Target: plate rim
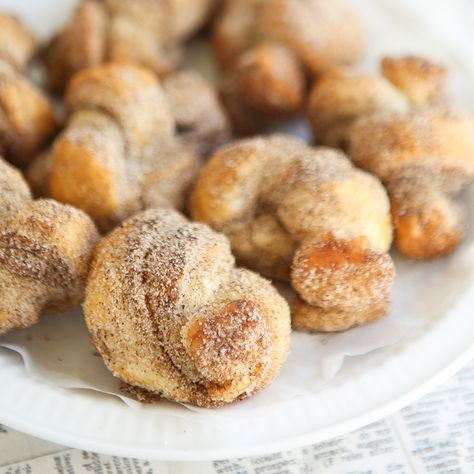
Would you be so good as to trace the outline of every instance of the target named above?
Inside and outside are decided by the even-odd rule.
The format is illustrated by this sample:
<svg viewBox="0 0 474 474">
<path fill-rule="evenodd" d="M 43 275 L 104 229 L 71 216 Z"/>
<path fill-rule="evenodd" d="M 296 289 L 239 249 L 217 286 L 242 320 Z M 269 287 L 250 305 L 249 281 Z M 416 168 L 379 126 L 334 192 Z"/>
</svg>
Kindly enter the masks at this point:
<svg viewBox="0 0 474 474">
<path fill-rule="evenodd" d="M 293 436 L 292 435 L 268 442 L 264 441 L 253 446 L 220 448 L 175 449 L 161 446 L 152 448 L 136 446 L 125 446 L 114 440 L 92 438 L 61 432 L 59 428 L 52 430 L 28 421 L 26 417 L 10 416 L 2 405 L 0 396 L 0 422 L 11 428 L 39 438 L 72 448 L 87 450 L 109 455 L 132 457 L 142 459 L 168 461 L 206 461 L 263 455 L 275 452 L 298 448 L 342 435 L 390 415 L 418 399 L 444 382 L 474 358 L 474 336 L 471 342 L 463 346 L 455 357 L 441 367 L 436 366 L 421 382 L 411 381 L 411 389 L 378 404 L 361 414 L 356 414 L 332 425 Z M 470 323 L 469 304 L 474 304 L 474 284 L 469 289 L 446 315 L 433 322 L 428 332 L 413 337 L 401 344 L 400 349 L 374 368 L 362 374 L 362 377 L 377 376 L 378 371 L 383 371 L 385 365 L 399 363 L 418 347 L 422 341 L 429 341 L 444 331 L 446 325 L 452 323 L 452 318 L 459 318 L 466 323 Z M 67 390 L 50 385 L 51 390 L 67 394 Z M 343 383 L 334 388 L 334 390 L 344 390 Z M 33 382 L 48 386 L 48 384 L 39 380 Z M 438 353 L 443 353 L 443 346 L 440 345 Z M 443 338 L 448 341 L 452 341 L 456 338 Z"/>
</svg>

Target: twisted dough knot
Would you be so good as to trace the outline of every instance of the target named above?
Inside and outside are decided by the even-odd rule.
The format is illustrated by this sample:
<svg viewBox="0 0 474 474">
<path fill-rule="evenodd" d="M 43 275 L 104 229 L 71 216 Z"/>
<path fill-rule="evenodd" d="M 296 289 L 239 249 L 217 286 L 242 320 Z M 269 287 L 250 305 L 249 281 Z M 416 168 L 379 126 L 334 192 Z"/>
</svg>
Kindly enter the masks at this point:
<svg viewBox="0 0 474 474">
<path fill-rule="evenodd" d="M 82 69 L 95 66 L 107 62 L 126 62 L 135 63 L 151 69 L 160 75 L 165 74 L 176 68 L 182 55 L 181 44 L 204 24 L 213 9 L 215 0 L 82 0 L 66 28 L 51 41 L 44 58 L 48 71 L 50 87 L 56 90 L 62 90 L 73 75 Z"/>
<path fill-rule="evenodd" d="M 87 324 L 94 341 L 106 364 L 115 375 L 134 387 L 134 391 L 148 391 L 168 399 L 209 407 L 217 406 L 250 396 L 265 387 L 274 377 L 286 359 L 290 330 L 288 305 L 268 282 L 253 272 L 236 268 L 227 239 L 202 224 L 191 223 L 175 211 L 163 209 L 152 209 L 134 216 L 104 238 L 97 248 L 87 288 L 84 310 Z"/>
<path fill-rule="evenodd" d="M 50 103 L 44 94 L 24 76 L 26 67 L 36 49 L 36 43 L 30 32 L 15 18 L 7 15 L 0 15 L 0 154 L 17 165 L 24 166 L 46 145 L 56 131 L 58 126 Z"/>
<path fill-rule="evenodd" d="M 230 124 L 224 108 L 219 99 L 215 88 L 196 72 L 191 70 L 183 70 L 167 76 L 163 81 L 163 88 L 176 124 L 176 131 L 180 139 L 185 143 L 193 147 L 199 154 L 206 156 L 217 147 L 227 142 L 230 136 Z"/>
<path fill-rule="evenodd" d="M 81 302 L 91 254 L 98 237 L 97 231 L 89 217 L 82 212 L 71 207 L 59 204 L 51 200 L 32 200 L 29 189 L 19 172 L 0 158 L 0 335 L 14 328 L 32 326 L 46 310 L 66 310 Z"/>
<path fill-rule="evenodd" d="M 225 3 L 220 15 L 216 21 L 213 33 L 213 46 L 220 64 L 227 69 L 222 86 L 223 97 L 235 127 L 241 133 L 251 133 L 261 130 L 276 118 L 289 116 L 300 110 L 304 102 L 306 75 L 318 75 L 322 72 L 337 65 L 351 64 L 359 59 L 363 48 L 363 36 L 358 21 L 341 1 L 309 0 L 230 0 Z"/>
<path fill-rule="evenodd" d="M 196 171 L 197 157 L 192 149 L 180 143 L 174 135 L 174 122 L 161 88 L 153 74 L 142 68 L 123 64 L 110 64 L 81 71 L 71 82 L 66 94 L 66 105 L 69 115 L 67 126 L 54 145 L 51 167 L 50 189 L 52 197 L 62 202 L 72 204 L 86 211 L 97 223 L 100 229 L 108 230 L 122 220 L 141 209 L 160 206 L 183 207 L 187 189 Z"/>
<path fill-rule="evenodd" d="M 275 135 L 238 141 L 217 151 L 202 169 L 192 195 L 191 206 L 193 218 L 206 222 L 229 237 L 234 251 L 240 262 L 270 277 L 289 280 L 299 297 L 293 308 L 293 324 L 296 328 L 327 331 L 344 329 L 385 315 L 389 306 L 388 295 L 394 276 L 394 266 L 388 253 L 392 238 L 388 198 L 380 182 L 373 176 L 354 168 L 341 152 L 324 148 L 311 148 L 296 138 Z"/>
<path fill-rule="evenodd" d="M 453 200 L 454 194 L 474 179 L 474 122 L 465 114 L 453 112 L 447 108 L 444 87 L 447 73 L 445 68 L 421 58 L 408 57 L 399 59 L 385 58 L 382 63 L 383 77 L 345 70 L 331 71 L 315 84 L 310 96 L 310 117 L 316 139 L 320 143 L 347 148 L 354 163 L 380 177 L 389 191 L 397 246 L 402 253 L 411 258 L 424 259 L 445 255 L 458 246 L 464 235 L 464 212 L 462 206 Z"/>
</svg>

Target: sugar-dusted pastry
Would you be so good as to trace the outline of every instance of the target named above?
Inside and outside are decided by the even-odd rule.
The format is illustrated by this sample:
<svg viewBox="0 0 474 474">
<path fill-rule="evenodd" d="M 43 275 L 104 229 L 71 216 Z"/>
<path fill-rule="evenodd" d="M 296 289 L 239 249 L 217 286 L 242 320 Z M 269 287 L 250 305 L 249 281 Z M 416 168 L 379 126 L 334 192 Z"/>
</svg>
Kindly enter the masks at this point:
<svg viewBox="0 0 474 474">
<path fill-rule="evenodd" d="M 50 87 L 55 90 L 62 90 L 73 75 L 82 69 L 99 65 L 105 62 L 118 61 L 135 63 L 151 69 L 160 75 L 167 73 L 176 68 L 181 58 L 181 44 L 204 24 L 213 8 L 216 0 L 81 0 L 72 18 L 64 30 L 51 41 L 44 58 L 48 71 Z"/>
<path fill-rule="evenodd" d="M 309 116 L 316 142 L 320 144 L 346 148 L 348 144 L 350 128 L 353 122 L 360 117 L 379 112 L 390 113 L 404 113 L 422 107 L 443 105 L 446 101 L 445 85 L 447 74 L 446 67 L 421 57 L 409 56 L 405 57 L 384 57 L 381 64 L 382 75 L 366 73 L 352 69 L 336 68 L 328 71 L 315 82 L 311 90 L 309 100 Z"/>
<path fill-rule="evenodd" d="M 265 129 L 277 119 L 282 119 L 290 117 L 300 110 L 304 104 L 306 86 L 304 71 L 299 60 L 286 47 L 274 42 L 265 42 L 258 45 L 240 55 L 224 75 L 221 85 L 221 96 L 232 121 L 233 129 L 242 134 L 251 134 Z"/>
<path fill-rule="evenodd" d="M 14 17 L 0 13 L 0 154 L 10 161 L 19 166 L 27 165 L 52 137 L 57 129 L 57 124 L 51 104 L 43 92 L 28 80 L 25 76 L 25 71 L 28 63 L 36 49 L 36 41 L 28 30 Z"/>
<path fill-rule="evenodd" d="M 288 305 L 269 282 L 251 271 L 236 268 L 228 240 L 203 224 L 190 222 L 175 211 L 167 209 L 151 209 L 132 217 L 105 237 L 97 248 L 87 286 L 84 313 L 93 341 L 109 369 L 143 398 L 162 397 L 171 400 L 206 407 L 216 407 L 251 396 L 266 387 L 279 371 L 288 353 L 290 322 Z"/>
<path fill-rule="evenodd" d="M 351 130 L 349 150 L 354 163 L 376 174 L 384 181 L 390 196 L 396 243 L 399 250 L 406 256 L 416 259 L 436 258 L 452 252 L 463 240 L 465 228 L 465 214 L 463 205 L 453 198 L 461 188 L 474 181 L 474 122 L 469 116 L 441 109 L 425 109 L 404 114 L 375 114 L 358 119 Z"/>
<path fill-rule="evenodd" d="M 281 135 L 239 140 L 218 150 L 203 167 L 192 194 L 191 207 L 193 219 L 207 223 L 216 230 L 227 235 L 239 262 L 270 277 L 290 281 L 298 296 L 293 308 L 293 326 L 297 329 L 328 331 L 342 330 L 382 317 L 389 309 L 389 292 L 394 276 L 394 265 L 388 253 L 392 240 L 392 228 L 388 198 L 383 187 L 376 177 L 353 167 L 344 153 L 328 148 L 313 148 L 298 139 Z"/>
<path fill-rule="evenodd" d="M 143 209 L 160 206 L 184 207 L 186 192 L 197 169 L 197 156 L 193 149 L 176 139 L 174 121 L 164 94 L 155 76 L 148 70 L 128 64 L 111 63 L 84 70 L 75 76 L 68 87 L 65 98 L 68 117 L 66 128 L 54 144 L 51 167 L 50 188 L 51 196 L 61 202 L 72 204 L 86 211 L 104 232 L 108 230 L 127 217 Z M 47 160 L 39 166 L 49 167 Z"/>
<path fill-rule="evenodd" d="M 212 40 L 215 53 L 225 72 L 222 88 L 223 97 L 236 129 L 244 134 L 264 129 L 273 119 L 290 116 L 300 110 L 305 101 L 305 76 L 318 76 L 327 69 L 356 62 L 362 54 L 364 42 L 359 22 L 340 0 L 228 0 L 224 5 L 215 23 Z"/>
<path fill-rule="evenodd" d="M 449 110 L 445 88 L 447 72 L 445 68 L 424 58 L 403 57 L 399 58 L 385 58 L 382 62 L 382 76 L 347 70 L 333 71 L 323 76 L 314 86 L 310 97 L 309 114 L 316 141 L 323 144 L 342 147 L 347 150 L 355 164 L 377 175 L 384 183 L 389 191 L 397 246 L 402 253 L 410 258 L 425 259 L 446 255 L 456 248 L 463 239 L 465 224 L 463 206 L 452 198 L 460 189 L 474 180 L 474 121 L 465 114 Z"/>
<path fill-rule="evenodd" d="M 168 75 L 163 81 L 163 89 L 176 124 L 176 131 L 181 140 L 194 148 L 202 155 L 206 155 L 217 147 L 225 143 L 230 138 L 230 125 L 224 108 L 214 87 L 197 72 L 190 70 L 184 70 Z"/>
<path fill-rule="evenodd" d="M 60 204 L 51 200 L 32 200 L 29 188 L 19 172 L 0 157 L 0 334 L 16 328 L 27 327 L 35 324 L 44 311 L 61 311 L 69 309 L 82 301 L 86 279 L 93 248 L 98 239 L 98 234 L 92 221 L 85 213 L 72 207 Z"/>
<path fill-rule="evenodd" d="M 309 98 L 308 113 L 314 137 L 317 144 L 346 149 L 348 145 L 350 128 L 356 119 L 361 116 L 381 111 L 403 113 L 409 111 L 411 107 L 408 98 L 387 79 L 375 74 L 368 74 L 349 69 L 335 69 L 327 72 L 318 79 L 311 90 Z"/>
</svg>

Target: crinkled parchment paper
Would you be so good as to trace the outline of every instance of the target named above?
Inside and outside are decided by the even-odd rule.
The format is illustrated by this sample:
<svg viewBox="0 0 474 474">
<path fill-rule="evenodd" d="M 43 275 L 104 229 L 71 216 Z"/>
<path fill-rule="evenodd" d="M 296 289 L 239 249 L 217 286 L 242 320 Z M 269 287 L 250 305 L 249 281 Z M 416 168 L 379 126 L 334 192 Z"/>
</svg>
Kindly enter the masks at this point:
<svg viewBox="0 0 474 474">
<path fill-rule="evenodd" d="M 438 319 L 444 317 L 457 299 L 461 297 L 474 282 L 474 189 L 464 192 L 463 198 L 469 206 L 468 218 L 470 226 L 466 241 L 458 251 L 444 260 L 428 263 L 411 262 L 398 255 L 394 255 L 398 275 L 393 290 L 393 308 L 389 316 L 371 325 L 332 335 L 312 335 L 296 332 L 292 334 L 289 358 L 278 378 L 264 391 L 252 399 L 227 407 L 212 411 L 165 402 L 146 408 L 181 416 L 199 418 L 204 412 L 206 420 L 228 418 L 238 420 L 263 413 L 262 408 L 299 396 L 307 396 L 323 387 L 325 382 L 335 377 L 346 379 L 369 368 L 375 363 L 382 363 L 373 355 L 384 350 L 382 361 L 408 337 L 425 330 Z M 465 1 L 357 0 L 352 0 L 352 5 L 360 14 L 368 32 L 369 53 L 365 68 L 374 69 L 380 56 L 384 54 L 422 53 L 452 66 L 452 94 L 458 107 L 474 113 L 474 2 Z M 51 384 L 67 389 L 84 389 L 83 396 L 89 396 L 92 390 L 107 393 L 120 398 L 132 408 L 141 409 L 142 405 L 119 391 L 118 381 L 112 377 L 91 345 L 80 308 L 68 314 L 46 316 L 34 327 L 24 330 L 15 331 L 0 338 L 0 357 L 5 356 L 10 349 L 21 355 L 26 369 L 31 375 Z M 25 18 L 42 35 L 48 33 L 46 16 L 37 17 L 30 11 Z M 307 127 L 301 122 L 295 122 L 282 129 L 309 138 Z M 205 64 L 200 55 L 201 47 L 197 47 L 191 63 Z M 17 0 L 3 2 L 19 9 Z M 64 2 L 61 8 L 67 9 L 69 2 Z M 49 31 L 58 25 L 51 23 Z M 207 75 L 213 75 L 208 65 Z"/>
</svg>

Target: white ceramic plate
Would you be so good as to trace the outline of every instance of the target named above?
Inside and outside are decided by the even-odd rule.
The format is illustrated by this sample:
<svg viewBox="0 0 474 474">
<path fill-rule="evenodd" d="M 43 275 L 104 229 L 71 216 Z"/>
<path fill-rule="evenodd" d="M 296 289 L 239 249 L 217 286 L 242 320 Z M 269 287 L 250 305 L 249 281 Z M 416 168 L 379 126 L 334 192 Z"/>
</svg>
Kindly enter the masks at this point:
<svg viewBox="0 0 474 474">
<path fill-rule="evenodd" d="M 311 398 L 299 398 L 267 411 L 265 415 L 238 427 L 212 423 L 193 423 L 177 417 L 155 414 L 151 406 L 135 411 L 118 400 L 108 397 L 95 396 L 92 392 L 62 390 L 30 378 L 25 372 L 20 358 L 14 353 L 1 352 L 0 361 L 0 421 L 16 429 L 60 444 L 103 453 L 141 458 L 187 461 L 241 457 L 289 449 L 331 438 L 362 426 L 390 414 L 423 395 L 451 376 L 474 356 L 473 316 L 474 289 L 460 301 L 449 314 L 437 322 L 424 334 L 393 349 L 391 355 L 363 374 L 340 383 L 331 383 Z"/>
<path fill-rule="evenodd" d="M 474 356 L 474 284 L 442 318 L 437 319 L 419 335 L 381 352 L 368 370 L 349 377 L 340 377 L 327 385 L 314 396 L 294 399 L 268 409 L 262 416 L 236 426 L 223 422 L 204 423 L 156 412 L 149 405 L 135 411 L 116 399 L 81 390 L 63 390 L 28 376 L 18 354 L 4 350 L 0 351 L 0 421 L 18 430 L 65 445 L 105 453 L 134 457 L 183 461 L 240 457 L 287 449 L 327 439 L 357 428 L 389 414 L 421 396 L 453 374 Z M 417 22 L 429 9 L 425 0 L 416 3 L 408 0 L 357 0 L 354 4 L 360 11 L 368 25 L 372 55 L 397 43 L 399 49 L 418 50 L 417 36 L 429 35 L 439 39 L 432 47 L 459 54 L 459 25 L 451 32 L 448 11 L 435 11 L 433 17 L 443 18 L 445 29 L 426 18 L 428 28 L 422 29 Z M 0 0 L 0 9 L 7 8 L 18 13 L 43 37 L 60 24 L 74 2 L 61 0 L 36 1 Z M 430 0 L 430 10 L 443 3 Z M 455 11 L 454 2 L 449 5 L 451 12 Z"/>
</svg>

